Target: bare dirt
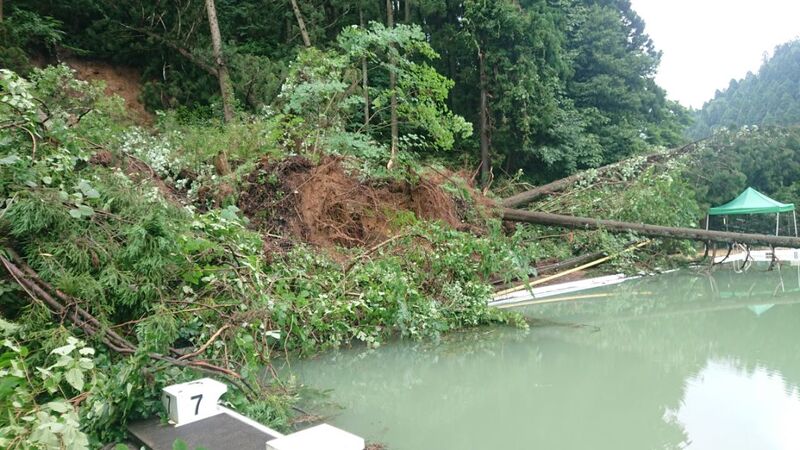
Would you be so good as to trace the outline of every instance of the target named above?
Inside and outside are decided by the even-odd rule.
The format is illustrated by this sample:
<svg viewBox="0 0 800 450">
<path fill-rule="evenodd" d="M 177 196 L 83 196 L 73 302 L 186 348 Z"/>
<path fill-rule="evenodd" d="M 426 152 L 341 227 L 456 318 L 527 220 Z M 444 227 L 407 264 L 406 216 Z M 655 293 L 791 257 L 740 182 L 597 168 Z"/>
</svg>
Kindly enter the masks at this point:
<svg viewBox="0 0 800 450">
<path fill-rule="evenodd" d="M 105 94 L 110 95 L 118 95 L 124 99 L 126 108 L 130 113 L 134 121 L 140 125 L 151 125 L 154 119 L 153 115 L 147 111 L 140 99 L 142 85 L 140 73 L 136 68 L 109 64 L 104 62 L 72 58 L 68 58 L 63 61 L 70 67 L 76 71 L 77 78 L 87 81 L 103 81 L 106 85 Z"/>
<path fill-rule="evenodd" d="M 395 181 L 364 182 L 347 172 L 340 158 L 326 157 L 317 165 L 302 157 L 294 157 L 278 162 L 263 159 L 255 170 L 247 176 L 240 195 L 239 206 L 255 226 L 267 236 L 278 240 L 293 238 L 325 248 L 370 246 L 383 241 L 395 234 L 409 219 L 411 213 L 418 218 L 440 221 L 454 228 L 474 230 L 475 226 L 465 223 L 463 216 L 465 205 L 461 205 L 441 188 L 451 174 L 423 178 L 415 183 Z M 278 246 L 288 245 L 279 241 Z"/>
</svg>

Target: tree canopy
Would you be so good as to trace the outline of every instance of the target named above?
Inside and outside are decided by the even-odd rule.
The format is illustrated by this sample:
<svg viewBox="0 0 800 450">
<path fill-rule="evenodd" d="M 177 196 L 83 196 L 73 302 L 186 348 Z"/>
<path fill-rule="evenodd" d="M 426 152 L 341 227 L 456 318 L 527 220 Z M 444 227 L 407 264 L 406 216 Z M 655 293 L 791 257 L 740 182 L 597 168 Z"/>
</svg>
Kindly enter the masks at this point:
<svg viewBox="0 0 800 450">
<path fill-rule="evenodd" d="M 279 89 L 306 43 L 323 52 L 341 47 L 340 33 L 354 26 L 384 23 L 388 6 L 399 24 L 416 27 L 432 49 L 412 57 L 416 70 L 402 70 L 397 88 L 406 96 L 399 99 L 401 149 L 425 153 L 430 146 L 413 137 L 425 128 L 437 147 L 452 147 L 450 158 L 477 161 L 479 133 L 467 134 L 456 119 L 463 117 L 479 130 L 481 87 L 487 99 L 485 131 L 495 172 L 512 174 L 521 169 L 534 181 L 550 180 L 584 168 L 595 167 L 642 151 L 648 146 L 679 144 L 688 113 L 680 106 L 667 100 L 653 78 L 661 56 L 644 30 L 646 26 L 627 0 L 396 0 L 385 2 L 330 0 L 216 0 L 216 10 L 224 48 L 224 55 L 239 110 L 257 111 L 278 101 Z M 183 108 L 195 116 L 217 115 L 221 107 L 216 68 L 204 3 L 198 0 L 120 2 L 108 0 L 21 0 L 14 2 L 2 27 L 18 31 L 2 34 L 8 47 L 0 55 L 3 65 L 29 66 L 25 54 L 55 59 L 68 54 L 140 67 L 145 84 L 142 100 L 151 109 Z M 359 71 L 367 70 L 366 85 L 353 87 L 376 92 L 373 114 L 383 117 L 382 96 L 392 96 L 390 77 L 398 69 L 373 48 L 361 55 L 363 66 L 353 65 L 349 76 L 355 80 Z M 431 128 L 431 113 L 441 109 L 446 104 L 455 115 L 438 130 Z M 392 44 L 390 26 L 384 32 L 373 27 L 368 35 Z M 484 56 L 485 79 L 482 85 L 478 68 L 479 53 Z M 408 84 L 424 80 L 434 84 L 409 90 Z M 422 89 L 428 101 L 415 104 Z M 382 138 L 385 130 L 375 126 L 373 134 Z M 350 127 L 365 120 L 352 115 Z M 417 64 L 419 58 L 429 58 L 425 64 Z M 23 35 L 22 28 L 36 31 Z M 427 113 L 427 125 L 420 124 Z"/>
</svg>

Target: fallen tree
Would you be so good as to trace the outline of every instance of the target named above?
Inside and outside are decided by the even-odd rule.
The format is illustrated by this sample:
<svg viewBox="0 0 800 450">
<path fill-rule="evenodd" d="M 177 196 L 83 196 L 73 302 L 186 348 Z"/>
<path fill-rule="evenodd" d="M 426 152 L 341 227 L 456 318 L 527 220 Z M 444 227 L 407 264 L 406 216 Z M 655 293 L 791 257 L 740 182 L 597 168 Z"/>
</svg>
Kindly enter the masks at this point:
<svg viewBox="0 0 800 450">
<path fill-rule="evenodd" d="M 767 245 L 777 247 L 800 248 L 800 238 L 793 237 L 714 231 L 699 229 L 679 227 L 673 227 L 570 216 L 505 208 L 501 212 L 504 220 L 519 222 L 558 226 L 569 228 L 584 229 L 601 229 L 613 232 L 632 232 L 644 236 L 663 238 L 684 239 L 707 242 L 736 243 L 755 245 Z"/>
<path fill-rule="evenodd" d="M 502 206 L 508 208 L 513 208 L 525 205 L 541 197 L 562 191 L 577 183 L 586 176 L 586 170 L 572 175 L 515 195 L 507 198 L 502 201 Z M 694 151 L 700 141 L 696 141 L 687 145 L 662 152 L 655 153 L 645 156 L 641 167 L 646 168 L 672 159 Z M 596 175 L 600 176 L 621 168 L 625 164 L 630 162 L 630 160 L 626 160 L 604 166 L 596 169 Z"/>
<path fill-rule="evenodd" d="M 70 296 L 46 283 L 13 249 L 2 247 L 0 251 L 0 264 L 29 297 L 30 301 L 43 304 L 59 321 L 67 320 L 88 336 L 98 338 L 110 349 L 122 355 L 132 355 L 140 351 L 137 346 L 92 315 L 80 306 L 83 302 Z M 148 353 L 149 358 L 172 365 L 191 368 L 196 370 L 225 378 L 251 398 L 258 394 L 256 390 L 249 386 L 240 374 L 230 369 L 198 359 L 187 359 L 201 354 L 202 350 L 183 355 L 175 349 L 170 349 L 171 355 Z"/>
</svg>

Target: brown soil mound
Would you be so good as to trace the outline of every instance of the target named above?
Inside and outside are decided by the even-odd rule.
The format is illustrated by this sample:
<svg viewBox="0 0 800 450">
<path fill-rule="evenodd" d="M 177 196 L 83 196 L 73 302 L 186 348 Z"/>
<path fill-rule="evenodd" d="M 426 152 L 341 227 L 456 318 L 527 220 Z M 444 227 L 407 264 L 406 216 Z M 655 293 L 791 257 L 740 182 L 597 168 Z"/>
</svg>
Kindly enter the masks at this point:
<svg viewBox="0 0 800 450">
<path fill-rule="evenodd" d="M 153 123 L 153 116 L 145 108 L 140 100 L 141 86 L 140 74 L 138 70 L 132 67 L 117 66 L 105 62 L 85 60 L 73 58 L 68 58 L 64 60 L 68 66 L 75 70 L 77 78 L 88 81 L 100 80 L 106 83 L 106 95 L 118 95 L 124 99 L 126 108 L 136 123 L 142 125 L 149 125 Z"/>
<path fill-rule="evenodd" d="M 323 247 L 341 246 L 346 247 L 373 245 L 386 239 L 407 222 L 409 216 L 404 213 L 413 212 L 416 217 L 431 220 L 439 220 L 455 228 L 473 228 L 463 223 L 457 202 L 440 187 L 447 180 L 447 176 L 423 179 L 413 185 L 407 182 L 363 182 L 346 172 L 340 158 L 327 157 L 316 166 L 303 157 L 294 157 L 276 163 L 265 159 L 246 178 L 239 200 L 239 206 L 255 226 L 268 235 L 279 235 L 285 238 L 291 237 Z"/>
</svg>

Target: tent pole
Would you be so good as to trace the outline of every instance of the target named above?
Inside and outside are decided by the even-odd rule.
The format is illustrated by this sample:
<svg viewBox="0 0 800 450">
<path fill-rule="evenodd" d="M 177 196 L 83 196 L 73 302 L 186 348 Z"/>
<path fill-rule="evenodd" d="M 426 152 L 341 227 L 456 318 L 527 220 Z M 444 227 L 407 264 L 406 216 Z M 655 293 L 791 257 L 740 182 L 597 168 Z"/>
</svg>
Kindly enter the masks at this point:
<svg viewBox="0 0 800 450">
<path fill-rule="evenodd" d="M 776 216 L 776 231 L 775 235 L 778 236 L 779 234 L 779 219 L 780 213 L 777 213 Z"/>
<path fill-rule="evenodd" d="M 708 232 L 709 228 L 709 225 L 710 217 L 707 213 L 706 220 L 705 228 Z"/>
<path fill-rule="evenodd" d="M 796 213 L 797 212 L 793 210 L 793 221 L 794 227 L 795 237 L 798 237 L 797 222 Z"/>
</svg>

